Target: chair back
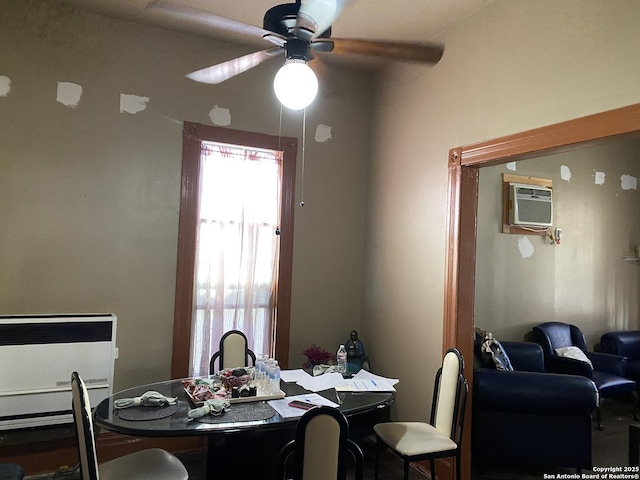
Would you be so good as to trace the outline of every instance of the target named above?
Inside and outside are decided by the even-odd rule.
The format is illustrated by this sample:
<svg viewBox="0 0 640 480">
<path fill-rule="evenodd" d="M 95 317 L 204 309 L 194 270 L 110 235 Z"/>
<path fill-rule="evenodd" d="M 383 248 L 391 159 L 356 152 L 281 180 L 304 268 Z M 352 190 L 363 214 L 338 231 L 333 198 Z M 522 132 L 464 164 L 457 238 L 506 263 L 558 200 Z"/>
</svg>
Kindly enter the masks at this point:
<svg viewBox="0 0 640 480">
<path fill-rule="evenodd" d="M 468 387 L 467 382 L 463 375 L 464 362 L 460 350 L 451 347 L 445 354 L 442 366 L 437 370 L 431 414 L 431 425 L 444 434 L 449 436 L 459 446 L 462 431 Z"/>
<path fill-rule="evenodd" d="M 534 341 L 542 346 L 545 355 L 556 355 L 556 349 L 571 346 L 576 346 L 586 353 L 587 349 L 586 342 L 584 335 L 579 328 L 574 325 L 561 322 L 547 322 L 533 327 Z"/>
<path fill-rule="evenodd" d="M 336 409 L 322 406 L 312 408 L 303 415 L 298 422 L 293 440 L 282 449 L 278 457 L 278 478 L 285 478 L 286 467 L 288 458 L 293 454 L 293 480 L 342 480 L 346 478 L 348 455 L 354 456 L 354 479 L 362 480 L 363 470 L 363 454 L 359 447 L 349 439 L 349 427 L 346 417 Z"/>
<path fill-rule="evenodd" d="M 90 402 L 87 390 L 83 381 L 77 372 L 73 372 L 71 377 L 72 399 L 72 409 L 74 422 L 75 426 L 81 476 L 85 480 L 97 480 L 99 479 L 94 432 Z"/>
<path fill-rule="evenodd" d="M 238 330 L 230 330 L 223 335 L 220 340 L 218 352 L 214 353 L 210 361 L 210 374 L 214 374 L 218 371 L 227 368 L 248 366 L 250 358 L 254 366 L 255 364 L 255 354 L 248 347 L 248 342 L 244 333 Z M 218 359 L 218 367 L 216 370 L 215 363 Z"/>
<path fill-rule="evenodd" d="M 605 333 L 601 338 L 601 344 L 605 353 L 613 354 L 627 357 L 629 361 L 640 360 L 640 330 L 636 330 L 634 331 L 618 331 Z"/>
</svg>

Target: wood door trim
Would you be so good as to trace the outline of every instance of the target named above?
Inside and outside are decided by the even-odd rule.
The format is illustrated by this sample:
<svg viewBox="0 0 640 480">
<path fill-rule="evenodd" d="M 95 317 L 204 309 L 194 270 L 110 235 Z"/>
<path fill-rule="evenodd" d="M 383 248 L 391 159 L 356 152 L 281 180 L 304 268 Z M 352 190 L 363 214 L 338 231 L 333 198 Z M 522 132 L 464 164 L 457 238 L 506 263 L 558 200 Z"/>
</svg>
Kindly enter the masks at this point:
<svg viewBox="0 0 640 480">
<path fill-rule="evenodd" d="M 448 160 L 448 208 L 449 216 L 447 224 L 443 332 L 443 355 L 448 347 L 457 346 L 466 360 L 465 375 L 470 384 L 462 449 L 462 478 L 471 478 L 471 424 L 473 345 L 473 330 L 474 324 L 473 311 L 475 292 L 475 269 L 479 168 L 519 160 L 605 143 L 621 138 L 640 138 L 640 103 L 624 107 L 475 144 L 450 149 Z"/>
</svg>

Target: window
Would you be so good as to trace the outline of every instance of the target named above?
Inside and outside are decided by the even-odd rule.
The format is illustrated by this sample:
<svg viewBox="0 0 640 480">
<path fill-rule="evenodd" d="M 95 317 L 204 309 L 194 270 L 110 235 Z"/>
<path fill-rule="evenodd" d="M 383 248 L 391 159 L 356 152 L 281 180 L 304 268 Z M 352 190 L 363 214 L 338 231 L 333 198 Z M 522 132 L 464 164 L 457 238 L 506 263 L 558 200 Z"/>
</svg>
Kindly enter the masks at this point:
<svg viewBox="0 0 640 480">
<path fill-rule="evenodd" d="M 274 355 L 285 367 L 288 363 L 288 356 L 293 227 L 295 164 L 297 144 L 296 139 L 258 134 L 185 122 L 183 134 L 183 160 L 181 205 L 179 227 L 172 378 L 207 374 L 210 356 L 217 350 L 220 336 L 229 329 L 240 329 L 247 335 L 250 346 L 254 351 Z"/>
</svg>

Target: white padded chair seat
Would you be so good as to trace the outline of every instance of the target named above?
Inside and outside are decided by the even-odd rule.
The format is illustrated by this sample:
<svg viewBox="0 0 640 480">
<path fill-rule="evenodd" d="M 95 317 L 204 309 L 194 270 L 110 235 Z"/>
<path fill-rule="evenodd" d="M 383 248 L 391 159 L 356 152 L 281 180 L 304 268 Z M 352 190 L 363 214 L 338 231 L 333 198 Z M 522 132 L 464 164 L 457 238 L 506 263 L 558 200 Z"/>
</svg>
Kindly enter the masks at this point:
<svg viewBox="0 0 640 480">
<path fill-rule="evenodd" d="M 455 442 L 428 423 L 416 422 L 389 422 L 375 425 L 374 430 L 378 437 L 386 444 L 402 455 L 407 456 L 413 456 L 442 451 L 454 450 L 457 446 Z"/>
<path fill-rule="evenodd" d="M 175 456 L 164 450 L 157 448 L 153 448 L 132 453 L 106 462 L 99 465 L 99 470 L 100 480 L 122 480 L 126 479 L 145 480 L 187 480 L 189 476 L 187 471 L 181 462 Z"/>
</svg>

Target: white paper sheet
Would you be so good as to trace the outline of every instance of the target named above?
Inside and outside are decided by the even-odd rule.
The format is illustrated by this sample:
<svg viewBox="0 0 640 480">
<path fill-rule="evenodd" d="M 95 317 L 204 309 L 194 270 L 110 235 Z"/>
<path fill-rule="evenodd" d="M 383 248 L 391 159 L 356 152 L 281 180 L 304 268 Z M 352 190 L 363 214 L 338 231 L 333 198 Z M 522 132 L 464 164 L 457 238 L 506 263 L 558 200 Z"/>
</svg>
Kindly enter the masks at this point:
<svg viewBox="0 0 640 480">
<path fill-rule="evenodd" d="M 349 379 L 345 379 L 345 384 L 335 387 L 336 391 L 341 392 L 394 392 L 395 388 L 390 384 L 386 382 L 378 382 L 373 380 L 356 379 L 353 378 Z"/>
<path fill-rule="evenodd" d="M 294 370 L 285 370 L 281 371 L 281 379 L 286 383 L 292 382 L 305 381 L 312 377 L 312 376 L 305 371 L 301 369 L 296 369 Z"/>
<path fill-rule="evenodd" d="M 296 400 L 311 403 L 315 405 L 322 405 L 337 408 L 339 405 L 315 393 L 309 393 L 311 394 L 306 394 L 286 397 L 278 400 L 271 400 L 268 402 L 270 406 L 276 410 L 281 416 L 286 418 L 303 416 L 302 415 L 307 411 L 302 409 L 288 406 L 289 402 Z"/>
<path fill-rule="evenodd" d="M 394 392 L 395 390 L 394 385 L 398 383 L 399 379 L 390 379 L 373 374 L 365 370 L 361 370 L 350 379 L 345 379 L 342 385 L 336 386 L 336 391 L 369 392 Z"/>
<path fill-rule="evenodd" d="M 316 392 L 336 387 L 345 383 L 341 374 L 334 372 L 316 376 L 317 377 L 310 376 L 306 379 L 297 381 L 297 384 L 309 391 Z"/>
<path fill-rule="evenodd" d="M 394 385 L 398 383 L 400 379 L 395 379 L 379 376 L 365 370 L 361 370 L 352 377 L 355 379 L 372 379 L 378 382 L 385 382 Z"/>
</svg>

